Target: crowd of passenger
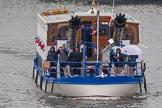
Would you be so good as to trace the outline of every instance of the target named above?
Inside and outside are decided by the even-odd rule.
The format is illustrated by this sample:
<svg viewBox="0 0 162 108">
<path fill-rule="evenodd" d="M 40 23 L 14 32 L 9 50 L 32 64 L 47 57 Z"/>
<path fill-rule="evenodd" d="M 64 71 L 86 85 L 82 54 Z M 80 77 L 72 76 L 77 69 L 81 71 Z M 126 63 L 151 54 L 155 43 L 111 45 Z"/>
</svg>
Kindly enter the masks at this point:
<svg viewBox="0 0 162 108">
<path fill-rule="evenodd" d="M 55 47 L 51 47 L 49 51 L 48 52 L 47 59 L 45 60 L 50 61 L 50 69 L 47 70 L 50 72 L 50 76 L 55 77 L 56 77 L 57 67 L 56 69 L 57 65 L 58 61 L 59 61 L 60 70 L 59 70 L 61 74 L 61 75 L 68 74 L 69 74 L 68 72 L 67 74 L 67 70 L 71 72 L 70 73 L 70 75 L 80 75 L 81 73 L 80 69 L 78 68 L 81 68 L 81 63 L 78 63 L 82 61 L 83 56 L 81 52 L 80 53 L 77 47 L 74 47 L 70 52 L 70 50 L 66 48 L 65 44 L 64 42 L 60 48 L 56 50 Z"/>
<path fill-rule="evenodd" d="M 122 70 L 126 64 L 127 67 L 127 70 L 129 75 L 134 76 L 135 66 L 137 65 L 136 60 L 138 57 L 137 55 L 125 55 L 121 53 L 121 49 L 119 48 L 117 48 L 116 51 L 116 53 L 112 55 L 111 54 L 112 60 L 114 63 L 115 70 L 114 68 L 115 75 L 121 75 Z"/>
<path fill-rule="evenodd" d="M 61 75 L 81 75 L 81 70 L 82 64 L 80 63 L 83 59 L 83 53 L 79 51 L 79 49 L 77 47 L 73 48 L 70 52 L 70 50 L 66 48 L 65 44 L 61 44 L 63 45 L 58 49 L 56 51 L 55 47 L 51 47 L 49 51 L 48 50 L 47 61 L 50 61 L 50 69 L 49 69 L 51 77 L 56 77 L 57 70 L 58 62 L 59 60 L 60 70 Z M 127 65 L 129 73 L 128 74 L 132 76 L 134 76 L 135 66 L 137 65 L 136 63 L 136 59 L 139 57 L 134 55 L 127 56 L 121 53 L 121 49 L 119 48 L 117 48 L 115 52 L 112 48 L 109 55 L 110 62 L 111 63 L 107 65 L 103 64 L 102 67 L 103 69 L 101 70 L 103 74 L 106 74 L 110 75 L 111 73 L 111 69 L 113 64 L 114 66 L 114 71 L 115 75 L 121 75 L 123 69 L 125 65 Z M 90 71 L 93 75 L 94 74 L 94 70 L 90 69 Z"/>
</svg>

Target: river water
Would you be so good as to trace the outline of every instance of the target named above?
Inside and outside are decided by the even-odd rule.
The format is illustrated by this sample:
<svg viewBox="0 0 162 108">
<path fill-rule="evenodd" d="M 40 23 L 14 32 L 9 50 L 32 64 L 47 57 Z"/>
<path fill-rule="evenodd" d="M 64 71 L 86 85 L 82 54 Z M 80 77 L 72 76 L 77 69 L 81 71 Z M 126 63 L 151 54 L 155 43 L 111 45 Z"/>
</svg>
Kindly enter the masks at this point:
<svg viewBox="0 0 162 108">
<path fill-rule="evenodd" d="M 70 10 L 77 10 L 81 9 L 85 11 L 91 7 L 85 4 L 77 3 L 78 4 L 64 2 L 60 3 L 52 2 L 43 2 L 47 0 L 0 0 L 0 108 L 74 108 L 90 108 L 127 108 L 161 108 L 162 104 L 162 55 L 161 57 L 162 49 L 162 5 L 156 4 L 149 4 L 123 5 L 125 4 L 115 6 L 114 12 L 125 12 L 133 16 L 141 21 L 141 34 L 142 44 L 149 48 L 141 47 L 145 53 L 142 56 L 147 64 L 147 68 L 146 73 L 148 93 L 138 96 L 123 98 L 94 99 L 73 99 L 58 97 L 56 97 L 50 94 L 46 94 L 37 87 L 36 86 L 32 78 L 32 74 L 33 60 L 35 54 L 34 39 L 36 34 L 37 20 L 37 12 L 50 9 L 56 8 L 60 8 L 63 3 Z M 111 5 L 101 5 L 100 8 L 102 10 L 111 10 Z"/>
</svg>

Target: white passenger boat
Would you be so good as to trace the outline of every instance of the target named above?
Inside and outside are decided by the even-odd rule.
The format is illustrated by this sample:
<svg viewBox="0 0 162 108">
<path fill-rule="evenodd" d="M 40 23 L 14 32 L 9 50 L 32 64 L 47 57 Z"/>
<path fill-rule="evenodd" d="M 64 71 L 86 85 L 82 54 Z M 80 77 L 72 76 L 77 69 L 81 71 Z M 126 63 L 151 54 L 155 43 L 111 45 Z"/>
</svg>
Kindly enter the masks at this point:
<svg viewBox="0 0 162 108">
<path fill-rule="evenodd" d="M 118 96 L 116 97 L 125 96 L 131 96 L 143 91 L 142 89 L 144 85 L 145 92 L 147 92 L 145 74 L 145 69 L 146 69 L 144 61 L 137 58 L 142 54 L 142 50 L 138 46 L 140 43 L 140 21 L 124 13 L 117 14 L 109 12 L 104 12 L 96 9 L 94 5 L 86 12 L 74 12 L 64 8 L 62 9 L 51 10 L 45 11 L 38 13 L 37 35 L 35 37 L 36 55 L 34 59 L 33 74 L 33 78 L 35 81 L 36 85 L 46 92 L 55 94 L 56 95 L 72 97 L 79 97 Z M 47 56 L 51 46 L 58 50 L 64 43 L 67 50 L 68 49 L 69 56 L 73 48 L 78 47 L 81 55 L 82 55 L 82 60 L 73 62 L 74 61 L 61 61 L 60 57 L 61 57 L 60 53 L 56 52 L 58 58 L 54 61 L 48 60 Z M 115 59 L 118 55 L 114 54 L 116 49 L 121 49 L 121 57 L 124 59 L 119 61 Z M 129 61 L 128 57 L 136 57 L 134 61 Z M 81 64 L 76 66 L 72 66 L 71 64 Z M 66 66 L 62 66 L 61 63 L 67 64 Z M 77 73 L 72 71 L 76 70 L 78 71 Z"/>
</svg>

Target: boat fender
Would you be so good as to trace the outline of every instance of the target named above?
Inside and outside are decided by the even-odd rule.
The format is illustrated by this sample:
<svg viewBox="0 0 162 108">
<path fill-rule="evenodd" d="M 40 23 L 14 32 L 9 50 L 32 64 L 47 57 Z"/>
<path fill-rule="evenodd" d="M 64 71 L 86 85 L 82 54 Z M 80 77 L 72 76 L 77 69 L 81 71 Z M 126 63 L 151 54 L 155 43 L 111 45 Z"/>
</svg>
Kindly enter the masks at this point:
<svg viewBox="0 0 162 108">
<path fill-rule="evenodd" d="M 48 79 L 46 79 L 45 90 L 45 94 L 47 91 L 47 89 Z"/>
<path fill-rule="evenodd" d="M 35 68 L 33 65 L 33 73 L 32 77 L 34 78 L 34 74 Z"/>
<path fill-rule="evenodd" d="M 146 69 L 146 63 L 142 62 L 142 70 L 145 71 Z"/>
<path fill-rule="evenodd" d="M 43 76 L 41 76 L 40 79 L 40 89 L 42 90 L 43 78 Z"/>
<path fill-rule="evenodd" d="M 147 84 L 145 76 L 144 77 L 144 85 L 145 93 L 147 93 Z"/>
<path fill-rule="evenodd" d="M 52 94 L 53 92 L 53 91 L 55 80 L 53 80 L 51 91 Z"/>
<path fill-rule="evenodd" d="M 37 79 L 38 81 L 38 71 L 36 72 L 36 76 L 35 81 L 37 87 L 37 81 L 38 83 Z"/>
<path fill-rule="evenodd" d="M 139 81 L 140 93 L 142 93 L 142 90 L 141 81 Z"/>
</svg>

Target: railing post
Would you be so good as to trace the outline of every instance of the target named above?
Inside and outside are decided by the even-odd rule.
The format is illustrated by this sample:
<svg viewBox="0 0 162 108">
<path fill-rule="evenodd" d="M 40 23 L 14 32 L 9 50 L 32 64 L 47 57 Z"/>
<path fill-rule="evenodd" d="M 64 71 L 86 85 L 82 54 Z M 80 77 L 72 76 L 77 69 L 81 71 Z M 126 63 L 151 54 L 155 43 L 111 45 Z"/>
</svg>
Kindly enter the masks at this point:
<svg viewBox="0 0 162 108">
<path fill-rule="evenodd" d="M 57 66 L 57 78 L 60 78 L 60 63 L 58 61 Z"/>
<path fill-rule="evenodd" d="M 84 44 L 83 53 L 83 59 L 84 57 L 83 61 L 84 59 L 83 68 L 84 72 L 83 70 L 84 74 L 83 76 L 85 77 L 86 75 L 86 56 L 87 56 L 84 49 L 85 49 L 85 45 Z"/>
<path fill-rule="evenodd" d="M 60 57 L 60 54 L 58 54 L 58 59 L 57 66 L 57 70 L 56 75 L 57 73 L 57 78 L 60 78 L 60 65 L 59 61 Z"/>
<path fill-rule="evenodd" d="M 95 75 L 99 75 L 99 71 L 100 63 L 96 63 L 96 70 Z"/>
</svg>

